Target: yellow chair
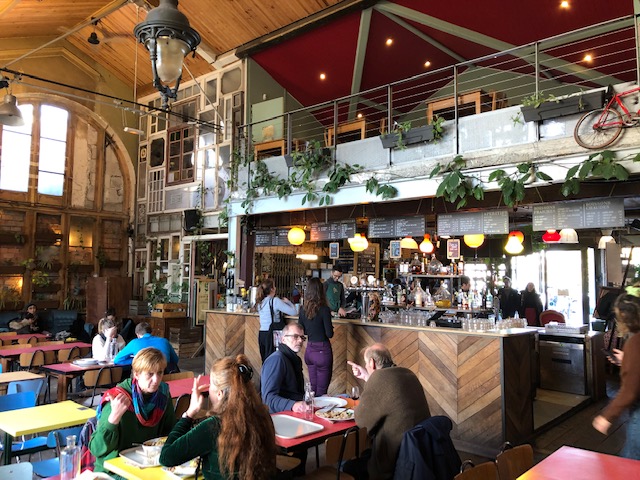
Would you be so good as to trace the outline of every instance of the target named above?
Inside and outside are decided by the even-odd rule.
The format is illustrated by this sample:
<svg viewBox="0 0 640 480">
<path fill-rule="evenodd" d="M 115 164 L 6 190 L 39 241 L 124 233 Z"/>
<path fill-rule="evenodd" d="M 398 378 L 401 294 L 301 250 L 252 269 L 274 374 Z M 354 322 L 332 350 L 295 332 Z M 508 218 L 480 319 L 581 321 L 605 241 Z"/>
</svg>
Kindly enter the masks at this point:
<svg viewBox="0 0 640 480">
<path fill-rule="evenodd" d="M 454 480 L 498 480 L 498 475 L 497 468 L 495 462 L 486 462 L 475 466 L 472 461 L 467 460 L 462 464 L 460 473 L 454 477 Z"/>
<path fill-rule="evenodd" d="M 533 450 L 530 444 L 526 444 L 510 448 L 510 445 L 505 445 L 502 452 L 496 458 L 496 464 L 500 480 L 514 480 L 528 470 L 533 467 L 534 462 L 533 455 Z"/>
</svg>

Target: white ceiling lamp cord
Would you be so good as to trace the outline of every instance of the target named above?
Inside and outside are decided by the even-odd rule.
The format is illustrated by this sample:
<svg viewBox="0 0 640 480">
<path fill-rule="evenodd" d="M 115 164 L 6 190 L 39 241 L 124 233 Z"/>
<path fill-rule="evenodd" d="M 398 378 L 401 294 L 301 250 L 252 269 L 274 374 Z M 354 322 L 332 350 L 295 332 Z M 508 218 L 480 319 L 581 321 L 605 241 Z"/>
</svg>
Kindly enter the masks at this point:
<svg viewBox="0 0 640 480">
<path fill-rule="evenodd" d="M 134 38 L 134 72 L 133 93 L 133 97 L 132 99 L 134 103 L 137 103 L 137 82 L 138 60 L 138 47 L 137 42 Z M 144 131 L 136 127 L 132 128 L 125 125 L 124 132 L 140 136 L 144 135 Z M 136 26 L 139 22 L 139 14 L 140 8 L 136 3 Z M 136 111 L 133 109 L 129 110 L 127 107 L 123 110 L 132 111 L 135 116 Z M 139 120 L 137 123 L 139 127 Z"/>
</svg>

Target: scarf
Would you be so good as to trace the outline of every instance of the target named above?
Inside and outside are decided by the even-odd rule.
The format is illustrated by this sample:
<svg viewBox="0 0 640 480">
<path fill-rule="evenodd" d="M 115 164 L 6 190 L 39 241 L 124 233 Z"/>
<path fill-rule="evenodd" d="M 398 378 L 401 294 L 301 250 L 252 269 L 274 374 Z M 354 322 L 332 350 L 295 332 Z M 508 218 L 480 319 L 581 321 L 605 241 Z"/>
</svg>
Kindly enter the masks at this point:
<svg viewBox="0 0 640 480">
<path fill-rule="evenodd" d="M 128 410 L 134 413 L 142 426 L 149 427 L 157 425 L 163 416 L 169 397 L 169 389 L 167 383 L 161 383 L 157 391 L 153 393 L 146 402 L 135 378 L 131 384 L 131 394 L 121 386 L 114 387 L 105 392 L 102 397 L 95 416 L 100 419 L 103 407 L 108 402 L 115 398 L 119 393 L 123 393 L 131 401 Z"/>
<path fill-rule="evenodd" d="M 279 343 L 278 349 L 283 355 L 286 358 L 291 362 L 293 367 L 296 379 L 296 386 L 298 391 L 303 395 L 304 389 L 304 381 L 303 372 L 302 361 L 299 356 L 284 343 Z"/>
</svg>

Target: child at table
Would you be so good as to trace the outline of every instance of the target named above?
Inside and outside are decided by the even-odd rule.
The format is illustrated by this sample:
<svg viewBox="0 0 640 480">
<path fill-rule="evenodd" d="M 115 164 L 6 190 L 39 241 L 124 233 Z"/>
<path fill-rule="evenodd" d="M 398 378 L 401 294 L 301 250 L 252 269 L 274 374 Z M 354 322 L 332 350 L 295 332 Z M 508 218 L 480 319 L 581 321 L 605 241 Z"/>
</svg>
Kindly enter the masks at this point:
<svg viewBox="0 0 640 480">
<path fill-rule="evenodd" d="M 94 471 L 104 472 L 103 462 L 118 456 L 121 451 L 130 448 L 135 444 L 140 444 L 147 440 L 167 435 L 175 423 L 175 413 L 168 385 L 162 381 L 167 362 L 162 351 L 149 347 L 139 351 L 132 361 L 132 377 L 104 393 L 96 415 L 98 419 L 97 427 L 89 442 L 89 449 L 96 458 Z"/>
<path fill-rule="evenodd" d="M 244 354 L 234 358 L 230 357 L 218 359 L 211 368 L 209 390 L 210 416 L 196 425 L 194 419 L 206 402 L 202 392 L 203 388 L 198 386 L 199 376 L 194 380 L 189 407 L 169 435 L 160 455 L 160 463 L 165 466 L 176 466 L 199 456 L 203 459 L 202 472 L 205 480 L 224 479 L 260 480 L 274 478 L 276 451 L 274 427 L 266 406 L 262 402 L 254 385 L 251 381 L 253 370 Z"/>
</svg>

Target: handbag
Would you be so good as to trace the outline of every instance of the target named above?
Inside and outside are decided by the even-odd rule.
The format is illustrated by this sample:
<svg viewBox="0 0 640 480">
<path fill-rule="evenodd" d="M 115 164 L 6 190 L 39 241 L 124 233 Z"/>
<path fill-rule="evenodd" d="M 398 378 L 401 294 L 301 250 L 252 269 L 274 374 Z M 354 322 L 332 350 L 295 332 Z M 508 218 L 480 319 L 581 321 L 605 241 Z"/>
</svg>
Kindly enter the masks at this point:
<svg viewBox="0 0 640 480">
<path fill-rule="evenodd" d="M 281 341 L 283 333 L 282 331 L 286 325 L 284 321 L 282 320 L 282 316 L 280 312 L 278 312 L 278 317 L 276 322 L 275 314 L 273 306 L 273 297 L 270 301 L 270 307 L 271 317 L 272 321 L 269 327 L 269 331 L 273 339 L 273 345 L 274 351 L 278 346 Z"/>
</svg>

